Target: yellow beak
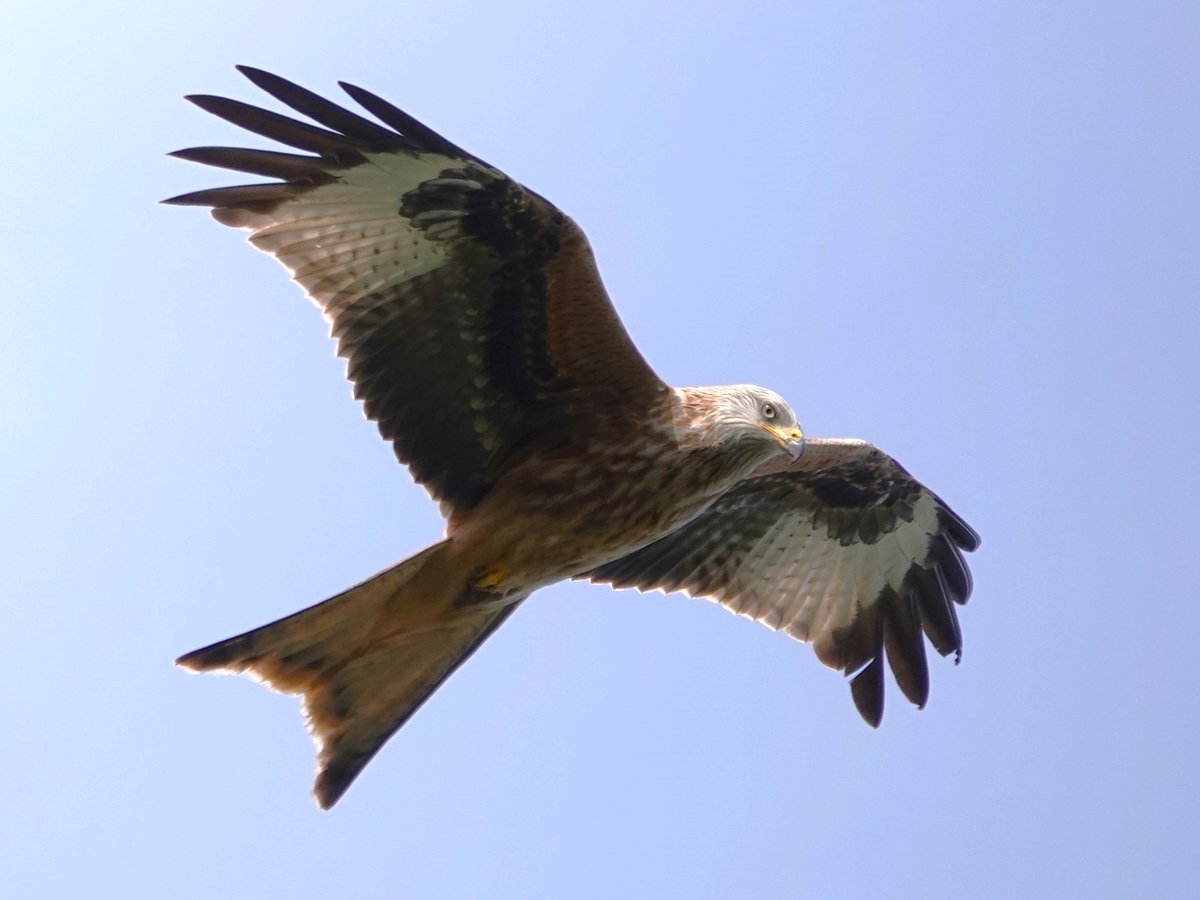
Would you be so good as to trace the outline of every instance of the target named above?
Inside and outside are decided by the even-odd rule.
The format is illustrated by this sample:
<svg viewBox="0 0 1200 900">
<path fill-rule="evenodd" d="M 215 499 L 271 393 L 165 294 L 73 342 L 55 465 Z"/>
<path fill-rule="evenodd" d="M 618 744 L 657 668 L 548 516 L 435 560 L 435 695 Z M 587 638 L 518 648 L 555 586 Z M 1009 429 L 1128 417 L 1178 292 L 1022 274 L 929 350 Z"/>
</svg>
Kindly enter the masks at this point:
<svg viewBox="0 0 1200 900">
<path fill-rule="evenodd" d="M 804 442 L 803 433 L 799 427 L 785 428 L 773 426 L 760 422 L 759 426 L 769 433 L 777 440 L 781 447 L 787 451 L 794 461 L 799 458 L 803 452 Z"/>
</svg>

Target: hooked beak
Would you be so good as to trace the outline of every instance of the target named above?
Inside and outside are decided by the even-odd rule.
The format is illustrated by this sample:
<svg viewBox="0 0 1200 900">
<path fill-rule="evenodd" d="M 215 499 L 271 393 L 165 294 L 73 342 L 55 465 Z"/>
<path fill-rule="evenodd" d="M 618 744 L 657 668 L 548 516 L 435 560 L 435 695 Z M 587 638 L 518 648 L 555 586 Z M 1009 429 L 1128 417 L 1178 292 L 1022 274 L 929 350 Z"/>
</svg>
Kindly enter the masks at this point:
<svg viewBox="0 0 1200 900">
<path fill-rule="evenodd" d="M 804 437 L 802 432 L 797 426 L 790 429 L 776 428 L 759 422 L 760 427 L 767 431 L 778 441 L 780 445 L 789 455 L 793 461 L 797 460 L 801 457 L 804 447 Z"/>
</svg>

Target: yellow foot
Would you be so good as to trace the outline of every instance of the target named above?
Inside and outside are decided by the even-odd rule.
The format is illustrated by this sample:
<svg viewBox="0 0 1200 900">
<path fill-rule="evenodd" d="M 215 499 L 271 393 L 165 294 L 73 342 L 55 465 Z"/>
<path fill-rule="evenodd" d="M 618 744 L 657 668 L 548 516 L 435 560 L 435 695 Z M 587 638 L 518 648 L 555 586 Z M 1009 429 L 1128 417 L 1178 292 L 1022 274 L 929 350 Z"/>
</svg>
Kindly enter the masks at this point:
<svg viewBox="0 0 1200 900">
<path fill-rule="evenodd" d="M 473 583 L 473 587 L 482 590 L 493 590 L 498 587 L 507 575 L 507 568 L 500 564 L 497 564 L 476 577 Z"/>
</svg>

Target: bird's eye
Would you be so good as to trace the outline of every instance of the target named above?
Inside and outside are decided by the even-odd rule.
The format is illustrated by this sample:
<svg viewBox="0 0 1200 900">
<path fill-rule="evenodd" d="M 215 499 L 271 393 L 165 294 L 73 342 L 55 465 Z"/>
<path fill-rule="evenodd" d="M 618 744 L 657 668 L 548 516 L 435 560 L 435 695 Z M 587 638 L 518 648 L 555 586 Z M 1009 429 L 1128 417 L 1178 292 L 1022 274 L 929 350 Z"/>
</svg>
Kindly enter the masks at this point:
<svg viewBox="0 0 1200 900">
<path fill-rule="evenodd" d="M 771 404 L 768 403 L 763 405 L 762 410 L 762 417 L 766 420 L 773 420 L 777 415 L 775 407 Z"/>
</svg>

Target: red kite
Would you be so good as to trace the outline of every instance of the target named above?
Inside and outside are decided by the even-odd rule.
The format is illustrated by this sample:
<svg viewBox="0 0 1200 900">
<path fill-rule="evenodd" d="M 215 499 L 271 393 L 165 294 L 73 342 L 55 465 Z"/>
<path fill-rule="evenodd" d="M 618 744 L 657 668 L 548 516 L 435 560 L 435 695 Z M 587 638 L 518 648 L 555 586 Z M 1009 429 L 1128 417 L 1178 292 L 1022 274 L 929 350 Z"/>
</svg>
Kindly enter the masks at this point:
<svg viewBox="0 0 1200 900">
<path fill-rule="evenodd" d="M 281 261 L 324 313 L 357 396 L 399 458 L 439 504 L 448 524 L 445 539 L 338 596 L 274 623 L 188 654 L 177 662 L 190 670 L 248 672 L 283 692 L 300 693 L 318 749 L 317 801 L 325 809 L 335 803 L 368 761 L 434 690 L 536 589 L 571 578 L 706 597 L 812 645 L 821 661 L 851 676 L 852 696 L 862 716 L 875 727 L 882 717 L 885 656 L 903 694 L 918 707 L 926 703 L 929 686 L 923 634 L 941 655 L 962 654 L 955 604 L 966 602 L 972 586 L 962 555 L 980 544 L 971 528 L 889 456 L 864 441 L 804 439 L 791 407 L 775 392 L 751 385 L 673 389 L 655 374 L 626 334 L 603 287 L 582 229 L 549 202 L 368 91 L 343 83 L 345 91 L 379 121 L 372 121 L 267 72 L 242 67 L 250 80 L 318 126 L 212 95 L 188 98 L 210 113 L 304 153 L 212 147 L 178 151 L 180 158 L 274 179 L 266 183 L 197 191 L 166 202 L 211 207 L 218 222 L 250 231 L 250 243 Z"/>
</svg>

